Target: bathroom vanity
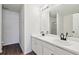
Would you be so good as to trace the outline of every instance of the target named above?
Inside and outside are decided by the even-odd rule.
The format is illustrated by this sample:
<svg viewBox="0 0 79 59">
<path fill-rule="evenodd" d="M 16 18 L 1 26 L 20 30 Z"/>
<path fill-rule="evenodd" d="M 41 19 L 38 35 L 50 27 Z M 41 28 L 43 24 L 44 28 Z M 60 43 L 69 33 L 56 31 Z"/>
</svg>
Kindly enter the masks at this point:
<svg viewBox="0 0 79 59">
<path fill-rule="evenodd" d="M 60 41 L 60 37 L 56 35 L 53 35 L 49 34 L 45 36 L 41 36 L 40 34 L 38 35 L 32 35 L 32 50 L 38 55 L 78 55 L 79 53 L 79 42 L 74 40 L 77 40 L 79 38 L 73 38 L 71 37 L 67 38 L 67 41 L 61 40 Z"/>
<path fill-rule="evenodd" d="M 79 7 L 78 9 L 79 5 L 65 5 L 62 4 L 54 7 L 50 6 L 49 5 L 41 9 L 40 18 L 41 16 L 40 25 L 40 31 L 39 31 L 41 34 L 37 34 L 32 35 L 32 50 L 38 55 L 79 55 Z M 62 40 L 60 38 L 60 36 L 62 37 L 61 33 L 68 33 L 68 35 L 66 37 L 68 39 Z M 45 36 L 43 35 L 42 37 L 41 33 L 42 34 L 46 34 Z M 66 36 L 63 36 L 64 37 Z"/>
</svg>

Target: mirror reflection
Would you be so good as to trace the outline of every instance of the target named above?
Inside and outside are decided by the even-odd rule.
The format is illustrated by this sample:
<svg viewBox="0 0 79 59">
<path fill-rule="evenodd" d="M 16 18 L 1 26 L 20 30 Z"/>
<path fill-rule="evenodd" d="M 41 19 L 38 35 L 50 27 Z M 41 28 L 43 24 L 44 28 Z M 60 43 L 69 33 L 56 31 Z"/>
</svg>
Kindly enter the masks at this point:
<svg viewBox="0 0 79 59">
<path fill-rule="evenodd" d="M 79 4 L 62 4 L 60 5 L 51 5 L 50 7 L 49 14 L 49 18 L 50 30 L 50 34 L 59 35 L 62 33 L 65 33 L 63 34 L 68 33 L 68 36 L 71 37 L 75 37 L 79 38 Z M 55 6 L 55 7 L 54 8 L 54 6 Z"/>
</svg>

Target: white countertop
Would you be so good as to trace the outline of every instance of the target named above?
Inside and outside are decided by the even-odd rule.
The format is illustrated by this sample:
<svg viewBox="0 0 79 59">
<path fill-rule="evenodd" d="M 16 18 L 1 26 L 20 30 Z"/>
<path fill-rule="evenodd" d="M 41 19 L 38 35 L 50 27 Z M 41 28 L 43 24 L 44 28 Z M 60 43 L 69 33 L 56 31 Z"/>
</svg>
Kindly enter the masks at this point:
<svg viewBox="0 0 79 59">
<path fill-rule="evenodd" d="M 69 37 L 67 40 L 67 41 L 60 40 L 60 37 L 56 35 L 49 34 L 45 36 L 43 36 L 39 34 L 35 34 L 31 36 L 37 38 L 38 38 L 38 39 L 46 42 L 54 45 L 61 48 L 66 50 L 74 54 L 79 54 L 79 40 L 78 42 L 79 38 L 75 38 Z"/>
</svg>

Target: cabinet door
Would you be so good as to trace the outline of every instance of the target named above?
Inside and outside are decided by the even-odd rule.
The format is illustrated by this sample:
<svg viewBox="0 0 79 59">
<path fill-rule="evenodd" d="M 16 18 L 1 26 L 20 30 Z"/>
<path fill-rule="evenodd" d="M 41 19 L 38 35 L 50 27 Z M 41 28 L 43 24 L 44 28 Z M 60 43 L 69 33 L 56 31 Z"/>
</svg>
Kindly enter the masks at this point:
<svg viewBox="0 0 79 59">
<path fill-rule="evenodd" d="M 32 49 L 36 54 L 37 50 L 37 43 L 35 38 L 32 38 Z"/>
<path fill-rule="evenodd" d="M 49 49 L 45 47 L 43 47 L 43 55 L 54 55 L 54 52 Z"/>
<path fill-rule="evenodd" d="M 37 51 L 37 55 L 42 55 L 42 47 L 43 49 L 42 45 L 42 41 L 41 41 L 37 39 L 37 49 L 36 47 Z"/>
<path fill-rule="evenodd" d="M 42 41 L 38 40 L 40 39 L 32 38 L 32 50 L 38 55 L 42 55 Z"/>
</svg>

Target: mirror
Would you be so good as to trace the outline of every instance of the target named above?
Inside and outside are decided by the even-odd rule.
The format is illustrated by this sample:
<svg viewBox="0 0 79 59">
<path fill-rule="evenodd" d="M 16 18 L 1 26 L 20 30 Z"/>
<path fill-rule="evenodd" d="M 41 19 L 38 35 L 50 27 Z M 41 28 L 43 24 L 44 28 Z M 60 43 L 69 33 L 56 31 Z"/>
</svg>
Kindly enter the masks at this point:
<svg viewBox="0 0 79 59">
<path fill-rule="evenodd" d="M 49 13 L 50 27 L 50 34 L 59 35 L 62 33 L 64 33 L 68 32 L 68 36 L 71 37 L 75 37 L 79 38 L 79 4 L 62 4 L 60 5 L 55 7 L 51 6 Z"/>
<path fill-rule="evenodd" d="M 74 37 L 75 37 L 79 38 L 79 13 L 75 13 L 73 14 L 65 15 L 63 18 L 63 30 L 64 32 L 68 32 L 69 34 L 69 36 Z"/>
</svg>

